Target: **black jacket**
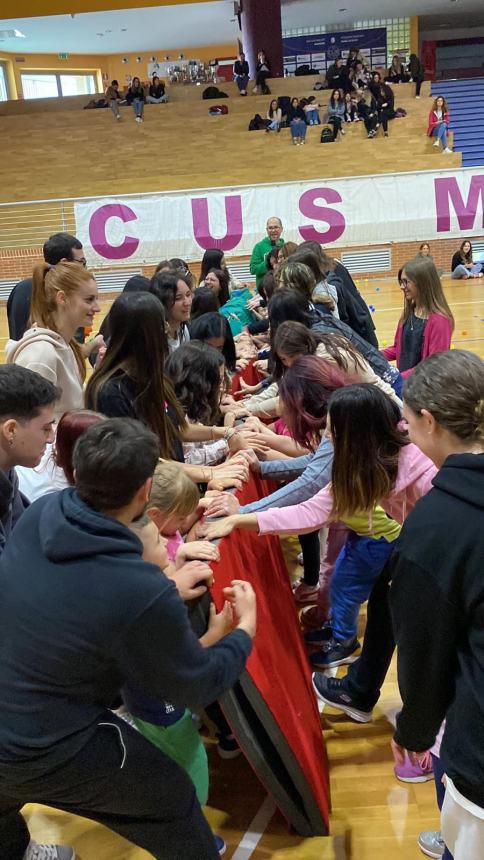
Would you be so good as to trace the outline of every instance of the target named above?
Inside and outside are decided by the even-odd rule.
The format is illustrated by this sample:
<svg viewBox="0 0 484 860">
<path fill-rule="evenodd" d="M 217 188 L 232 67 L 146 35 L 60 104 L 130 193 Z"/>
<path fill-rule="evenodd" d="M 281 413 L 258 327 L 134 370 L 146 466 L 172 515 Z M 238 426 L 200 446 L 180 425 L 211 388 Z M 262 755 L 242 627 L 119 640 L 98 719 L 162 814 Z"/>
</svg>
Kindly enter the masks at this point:
<svg viewBox="0 0 484 860">
<path fill-rule="evenodd" d="M 304 120 L 306 123 L 306 116 L 304 110 L 300 107 L 295 107 L 291 106 L 287 116 L 287 120 L 289 123 L 296 118 Z"/>
<path fill-rule="evenodd" d="M 7 312 L 9 333 L 9 337 L 13 340 L 20 340 L 25 332 L 29 327 L 29 322 L 32 293 L 32 279 L 30 278 L 20 282 L 12 289 L 7 302 Z"/>
<path fill-rule="evenodd" d="M 145 100 L 145 93 L 143 87 L 140 87 L 134 90 L 130 86 L 128 89 L 125 97 L 128 104 L 132 104 L 132 103 L 136 98 L 144 102 Z"/>
<path fill-rule="evenodd" d="M 458 251 L 452 256 L 451 271 L 452 272 L 460 265 L 469 265 L 469 262 L 463 258 L 460 251 Z"/>
<path fill-rule="evenodd" d="M 398 678 L 404 707 L 397 719 L 396 741 L 407 749 L 418 752 L 431 748 L 442 723 L 446 718 L 446 727 L 441 750 L 443 768 L 463 795 L 484 810 L 484 454 L 450 455 L 433 480 L 434 488 L 417 504 L 405 523 L 389 563 L 392 580 L 390 597 L 398 652 Z"/>
<path fill-rule="evenodd" d="M 233 72 L 235 76 L 245 76 L 249 77 L 249 64 L 245 59 L 242 63 L 239 59 L 234 64 Z"/>
<path fill-rule="evenodd" d="M 384 83 L 377 84 L 369 83 L 369 89 L 372 95 L 377 110 L 380 111 L 384 109 L 388 112 L 393 112 L 394 108 L 394 93 L 391 87 Z M 383 104 L 387 104 L 386 108 L 383 108 Z"/>
<path fill-rule="evenodd" d="M 213 701 L 235 684 L 251 650 L 251 639 L 241 630 L 234 631 L 210 648 L 203 648 L 189 625 L 187 610 L 174 585 L 159 568 L 142 560 L 142 545 L 137 536 L 119 522 L 86 506 L 73 488 L 61 492 L 47 495 L 30 506 L 20 519 L 0 561 L 2 596 L 0 603 L 0 775 L 12 772 L 19 781 L 52 770 L 74 756 L 89 740 L 127 678 L 134 679 L 141 690 L 151 697 L 165 699 L 180 707 L 199 708 Z"/>
<path fill-rule="evenodd" d="M 351 86 L 347 67 L 343 65 L 338 67 L 333 63 L 328 69 L 326 73 L 326 79 L 329 89 L 342 88 L 345 92 L 350 90 Z"/>
<path fill-rule="evenodd" d="M 18 488 L 18 478 L 15 469 L 11 469 L 8 473 L 0 469 L 0 554 L 4 551 L 7 540 L 12 530 L 20 517 L 29 504 L 28 500 L 21 494 Z"/>
<path fill-rule="evenodd" d="M 378 349 L 379 345 L 375 332 L 375 326 L 369 310 L 364 300 L 358 290 L 349 272 L 341 262 L 336 261 L 335 271 L 328 274 L 328 282 L 335 285 L 338 293 L 338 310 L 341 320 L 352 328 L 359 336 Z"/>
<path fill-rule="evenodd" d="M 149 95 L 154 98 L 162 98 L 165 94 L 165 85 L 161 82 L 157 85 L 151 84 L 149 88 Z"/>
</svg>

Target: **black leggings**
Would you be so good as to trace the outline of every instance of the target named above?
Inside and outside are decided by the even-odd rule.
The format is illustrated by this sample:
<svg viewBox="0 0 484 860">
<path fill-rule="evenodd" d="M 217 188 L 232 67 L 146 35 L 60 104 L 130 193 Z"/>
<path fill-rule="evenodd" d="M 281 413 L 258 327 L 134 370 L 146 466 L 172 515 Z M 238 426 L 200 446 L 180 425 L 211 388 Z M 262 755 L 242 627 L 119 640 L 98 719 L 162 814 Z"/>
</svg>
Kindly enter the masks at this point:
<svg viewBox="0 0 484 860">
<path fill-rule="evenodd" d="M 421 88 L 423 81 L 421 80 L 416 80 L 416 96 L 419 96 L 420 94 Z"/>
<path fill-rule="evenodd" d="M 304 574 L 303 579 L 304 583 L 309 586 L 315 586 L 319 583 L 320 563 L 320 551 L 319 530 L 308 534 L 299 535 L 299 539 L 302 551 L 303 557 Z"/>
<path fill-rule="evenodd" d="M 364 121 L 365 127 L 368 134 L 371 132 L 375 131 L 378 119 L 376 114 L 365 116 Z"/>
<path fill-rule="evenodd" d="M 256 86 L 261 88 L 263 94 L 269 93 L 270 91 L 267 85 L 267 79 L 271 76 L 269 72 L 263 71 L 259 71 L 256 76 Z"/>
<path fill-rule="evenodd" d="M 329 118 L 327 122 L 333 127 L 333 141 L 336 140 L 338 134 L 341 130 L 342 126 L 342 118 L 334 116 Z"/>
</svg>

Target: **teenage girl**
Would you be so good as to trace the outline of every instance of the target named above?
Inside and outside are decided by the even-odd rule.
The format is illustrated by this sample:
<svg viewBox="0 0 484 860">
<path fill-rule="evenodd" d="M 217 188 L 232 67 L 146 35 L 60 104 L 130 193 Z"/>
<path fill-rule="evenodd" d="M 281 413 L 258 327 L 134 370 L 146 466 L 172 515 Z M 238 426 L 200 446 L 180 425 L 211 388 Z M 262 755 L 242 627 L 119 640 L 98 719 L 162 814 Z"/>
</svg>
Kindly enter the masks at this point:
<svg viewBox="0 0 484 860">
<path fill-rule="evenodd" d="M 453 255 L 451 267 L 452 273 L 451 277 L 454 279 L 481 278 L 483 275 L 482 270 L 483 266 L 481 262 L 474 263 L 473 258 L 472 243 L 468 240 L 464 240 L 461 245 L 458 251 Z"/>
<path fill-rule="evenodd" d="M 85 352 L 73 336 L 79 327 L 92 327 L 94 315 L 99 311 L 96 282 L 92 273 L 76 262 L 60 262 L 54 267 L 44 263 L 34 267 L 31 312 L 32 325 L 24 334 L 20 341 L 10 344 L 7 353 L 7 361 L 33 370 L 60 388 L 60 397 L 56 404 L 56 419 L 67 411 L 80 409 L 83 405 L 83 385 L 86 375 Z"/>
<path fill-rule="evenodd" d="M 273 99 L 270 104 L 267 114 L 267 119 L 269 122 L 268 128 L 267 126 L 266 131 L 268 133 L 272 131 L 280 132 L 280 128 L 282 121 L 282 111 L 278 104 L 277 99 Z"/>
<path fill-rule="evenodd" d="M 438 148 L 441 144 L 443 149 L 446 154 L 453 152 L 448 146 L 447 136 L 450 120 L 450 115 L 446 100 L 442 97 L 436 97 L 429 113 L 428 124 L 428 131 L 427 133 L 429 137 L 435 137 L 435 141 L 433 145 Z"/>
<path fill-rule="evenodd" d="M 449 349 L 454 327 L 454 319 L 444 294 L 439 276 L 433 260 L 428 257 L 416 257 L 404 266 L 399 275 L 399 283 L 404 295 L 404 309 L 398 325 L 393 346 L 383 349 L 382 353 L 389 360 L 395 360 L 398 368 L 403 376 L 408 376 L 419 362 L 433 353 Z"/>
</svg>

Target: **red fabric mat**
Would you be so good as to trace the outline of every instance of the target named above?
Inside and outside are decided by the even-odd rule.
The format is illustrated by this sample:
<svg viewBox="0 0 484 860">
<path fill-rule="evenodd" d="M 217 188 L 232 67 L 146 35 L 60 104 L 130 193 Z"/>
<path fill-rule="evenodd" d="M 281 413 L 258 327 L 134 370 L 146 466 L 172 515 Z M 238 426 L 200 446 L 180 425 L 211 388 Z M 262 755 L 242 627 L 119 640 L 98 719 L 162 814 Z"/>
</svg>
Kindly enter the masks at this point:
<svg viewBox="0 0 484 860">
<path fill-rule="evenodd" d="M 255 359 L 252 359 L 249 365 L 242 371 L 235 373 L 231 382 L 231 394 L 234 395 L 241 390 L 240 379 L 242 378 L 244 382 L 250 385 L 257 385 L 261 380 L 261 376 L 254 366 Z"/>
<path fill-rule="evenodd" d="M 236 530 L 229 537 L 220 540 L 220 562 L 213 565 L 215 582 L 212 591 L 215 604 L 220 611 L 223 601 L 222 588 L 228 585 L 232 579 L 244 579 L 252 583 L 257 595 L 258 625 L 253 650 L 247 664 L 247 669 L 299 763 L 311 788 L 324 820 L 328 824 L 329 804 L 329 786 L 328 769 L 318 710 L 311 682 L 311 673 L 302 638 L 297 614 L 279 539 L 273 536 L 257 536 L 253 533 Z M 247 504 L 272 491 L 271 486 L 252 475 L 238 496 L 242 504 Z"/>
</svg>

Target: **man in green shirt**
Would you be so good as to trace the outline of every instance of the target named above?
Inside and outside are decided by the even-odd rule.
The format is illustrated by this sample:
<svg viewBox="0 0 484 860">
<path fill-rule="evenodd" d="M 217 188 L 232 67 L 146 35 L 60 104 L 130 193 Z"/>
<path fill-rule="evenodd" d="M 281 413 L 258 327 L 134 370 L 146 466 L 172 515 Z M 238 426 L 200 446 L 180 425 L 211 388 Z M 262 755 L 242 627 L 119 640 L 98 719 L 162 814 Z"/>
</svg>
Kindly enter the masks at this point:
<svg viewBox="0 0 484 860">
<path fill-rule="evenodd" d="M 264 277 L 268 270 L 267 257 L 271 250 L 275 247 L 280 247 L 285 243 L 282 237 L 283 226 L 280 218 L 276 217 L 272 217 L 268 219 L 266 226 L 267 236 L 256 244 L 253 249 L 250 262 L 250 272 L 256 276 L 256 286 L 259 287 L 262 282 Z"/>
</svg>

